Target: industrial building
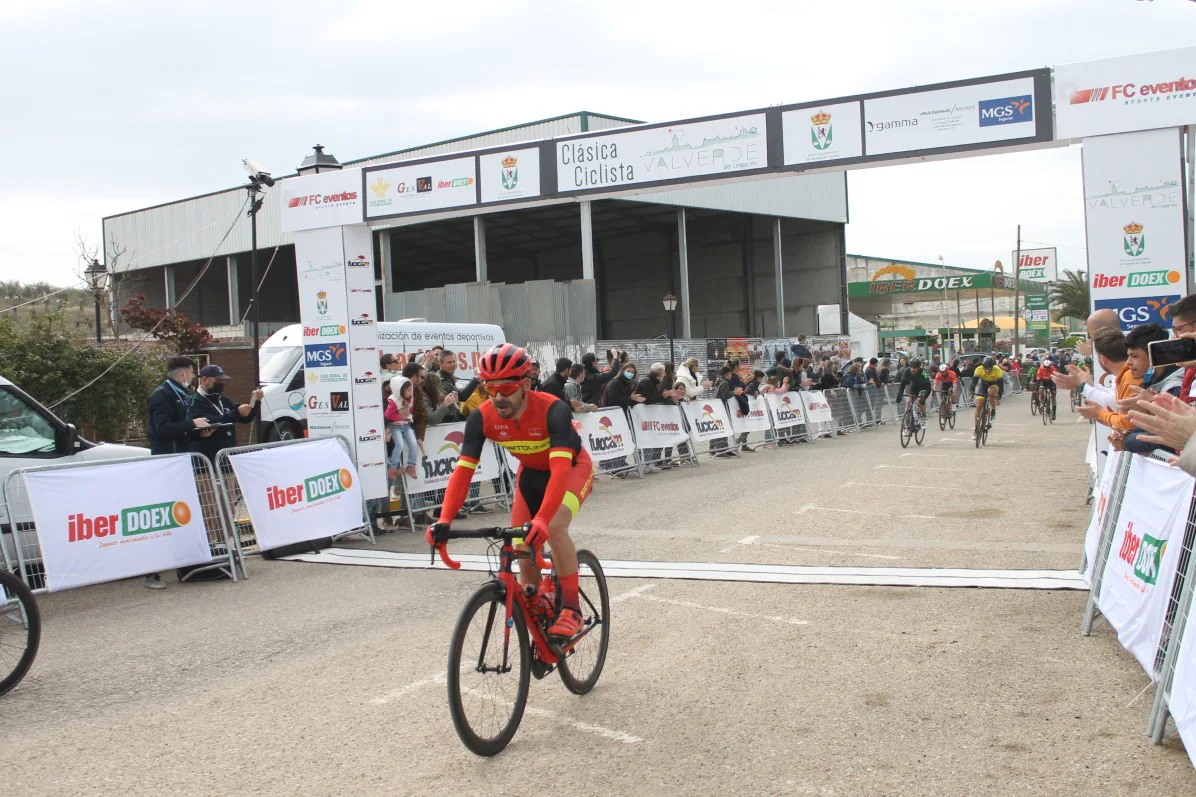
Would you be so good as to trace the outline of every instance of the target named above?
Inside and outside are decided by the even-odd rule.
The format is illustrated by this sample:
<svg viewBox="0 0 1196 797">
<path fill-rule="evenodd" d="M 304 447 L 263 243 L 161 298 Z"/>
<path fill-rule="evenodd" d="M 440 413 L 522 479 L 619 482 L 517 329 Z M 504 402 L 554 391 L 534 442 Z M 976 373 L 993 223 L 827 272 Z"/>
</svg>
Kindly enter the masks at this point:
<svg viewBox="0 0 1196 797">
<path fill-rule="evenodd" d="M 500 323 L 511 341 L 568 339 L 580 344 L 605 339 L 648 338 L 667 333 L 668 317 L 660 301 L 666 292 L 687 288 L 690 306 L 678 308 L 677 337 L 769 337 L 817 332 L 816 306 L 838 305 L 846 330 L 847 283 L 844 227 L 848 219 L 845 172 L 833 171 L 694 187 L 648 188 L 622 192 L 620 199 L 552 198 L 513 207 L 465 209 L 373 221 L 378 312 L 382 320 L 409 318 Z M 250 295 L 250 228 L 242 186 L 105 217 L 103 254 L 113 277 L 113 305 L 118 308 L 132 295 L 144 293 L 151 307 L 175 305 L 222 338 L 243 336 Z M 321 147 L 306 157 L 297 175 L 350 166 L 365 167 L 635 125 L 631 119 L 582 112 L 340 163 Z M 262 333 L 299 320 L 293 235 L 281 232 L 279 210 L 285 177 L 267 195 L 257 220 Z M 212 256 L 216 258 L 186 298 L 177 301 Z"/>
</svg>

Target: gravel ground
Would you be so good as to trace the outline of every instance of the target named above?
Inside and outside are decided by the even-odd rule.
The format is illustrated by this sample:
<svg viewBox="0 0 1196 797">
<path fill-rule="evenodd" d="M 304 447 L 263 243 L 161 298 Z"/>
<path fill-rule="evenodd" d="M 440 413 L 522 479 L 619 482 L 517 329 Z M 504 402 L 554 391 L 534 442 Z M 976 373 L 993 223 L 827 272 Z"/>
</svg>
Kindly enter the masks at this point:
<svg viewBox="0 0 1196 797">
<path fill-rule="evenodd" d="M 524 794 L 551 789 L 581 794 L 1009 795 L 1196 794 L 1196 775 L 1174 732 L 1157 748 L 1143 734 L 1152 697 L 1147 678 L 1106 627 L 1087 639 L 1078 633 L 1086 595 L 1080 592 L 820 586 L 612 579 L 612 644 L 602 679 L 592 694 L 575 698 L 553 676 L 532 683 L 528 713 L 508 750 L 494 759 L 477 759 L 460 745 L 449 719 L 443 677 L 451 625 L 481 574 L 251 561 L 246 583 L 178 585 L 156 594 L 130 580 L 45 597 L 43 649 L 27 681 L 1 700 L 0 759 L 5 794 Z M 902 450 L 892 428 L 654 475 L 644 482 L 602 480 L 575 525 L 578 542 L 606 558 L 874 566 L 1074 569 L 1087 519 L 1083 450 L 1089 427 L 1066 415 L 1045 429 L 1018 397 L 1007 403 L 988 448 L 975 450 L 966 433 L 931 430 L 923 447 Z M 424 552 L 422 541 L 402 534 L 379 537 L 379 548 Z M 461 542 L 458 553 L 482 550 Z"/>
</svg>

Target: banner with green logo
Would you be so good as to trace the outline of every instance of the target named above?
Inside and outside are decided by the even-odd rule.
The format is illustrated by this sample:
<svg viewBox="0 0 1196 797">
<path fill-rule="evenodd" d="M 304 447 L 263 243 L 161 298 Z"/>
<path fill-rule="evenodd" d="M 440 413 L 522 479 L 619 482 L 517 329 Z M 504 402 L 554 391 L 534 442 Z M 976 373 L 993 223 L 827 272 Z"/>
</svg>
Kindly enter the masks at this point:
<svg viewBox="0 0 1196 797">
<path fill-rule="evenodd" d="M 151 460 L 118 461 L 86 467 L 28 473 L 24 475 L 49 589 L 53 591 L 161 572 L 213 561 L 189 455 L 155 457 Z"/>
<path fill-rule="evenodd" d="M 1134 455 L 1109 554 L 1104 567 L 1099 609 L 1117 632 L 1119 641 L 1152 674 L 1176 572 L 1196 480 L 1179 470 L 1157 461 Z"/>
</svg>

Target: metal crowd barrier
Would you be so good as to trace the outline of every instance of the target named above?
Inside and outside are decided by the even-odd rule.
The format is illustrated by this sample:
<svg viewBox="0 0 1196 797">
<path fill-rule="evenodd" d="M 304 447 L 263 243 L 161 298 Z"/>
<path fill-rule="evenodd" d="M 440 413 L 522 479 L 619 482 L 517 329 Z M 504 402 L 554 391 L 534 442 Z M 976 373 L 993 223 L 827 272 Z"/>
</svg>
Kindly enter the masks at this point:
<svg viewBox="0 0 1196 797">
<path fill-rule="evenodd" d="M 634 407 L 625 413 L 635 441 L 636 457 L 640 463 L 641 474 L 649 469 L 665 469 L 683 464 L 698 465 L 697 456 L 689 439 L 673 447 L 651 448 L 640 446 L 637 430 L 639 425 Z M 688 426 L 681 408 L 672 404 L 649 405 L 654 408 L 662 408 L 666 414 L 675 415 L 675 421 L 688 436 Z"/>
<path fill-rule="evenodd" d="M 860 428 L 860 423 L 850 399 L 853 389 L 836 388 L 823 391 L 831 408 L 832 414 L 837 431 L 850 432 L 858 432 Z"/>
<path fill-rule="evenodd" d="M 229 527 L 233 529 L 233 540 L 238 552 L 242 576 L 245 577 L 244 556 L 260 554 L 261 550 L 231 461 L 233 457 L 250 452 L 276 448 L 301 446 L 312 442 L 311 438 L 296 439 L 227 448 L 218 452 L 216 460 L 216 481 L 228 519 Z M 363 510 L 362 527 L 335 535 L 333 540 L 353 535 L 361 535 L 374 542 L 373 531 L 363 498 Z M 356 467 L 356 463 L 353 449 L 343 437 L 338 435 L 336 439 Z"/>
<path fill-rule="evenodd" d="M 1164 629 L 1160 644 L 1160 655 L 1155 659 L 1157 688 L 1148 731 L 1155 745 L 1162 743 L 1170 714 L 1170 703 L 1175 672 L 1178 661 L 1181 643 L 1186 633 L 1196 634 L 1196 625 L 1188 626 L 1193 616 L 1193 606 L 1196 601 L 1196 556 L 1192 556 L 1196 543 L 1196 496 L 1190 505 L 1178 567 L 1176 581 L 1172 591 L 1164 624 Z"/>
<path fill-rule="evenodd" d="M 1108 501 L 1108 507 L 1100 528 L 1100 539 L 1096 560 L 1091 563 L 1090 593 L 1086 605 L 1081 630 L 1084 637 L 1092 634 L 1098 615 L 1098 605 L 1103 579 L 1104 564 L 1107 560 L 1125 494 L 1125 488 L 1134 456 L 1126 454 L 1118 459 L 1118 468 Z"/>
<path fill-rule="evenodd" d="M 45 568 L 24 475 L 33 472 L 76 470 L 82 468 L 99 468 L 155 459 L 152 455 L 120 459 L 52 464 L 15 469 L 5 477 L 1 495 L 9 516 L 9 532 L 0 537 L 0 544 L 5 568 L 21 577 L 30 589 L 38 593 L 47 592 Z M 241 564 L 241 553 L 229 528 L 222 497 L 218 489 L 212 462 L 201 454 L 191 453 L 189 457 L 213 560 L 210 564 L 187 569 L 180 579 L 186 581 L 200 573 L 217 570 L 234 581 L 238 580 L 237 571 Z"/>
</svg>

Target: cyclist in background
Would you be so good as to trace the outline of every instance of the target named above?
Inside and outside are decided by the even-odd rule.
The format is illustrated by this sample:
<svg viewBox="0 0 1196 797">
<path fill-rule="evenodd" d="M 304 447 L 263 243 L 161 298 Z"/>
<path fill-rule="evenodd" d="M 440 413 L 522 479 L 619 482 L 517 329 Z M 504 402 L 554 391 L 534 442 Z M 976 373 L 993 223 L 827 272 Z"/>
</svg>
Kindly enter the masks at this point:
<svg viewBox="0 0 1196 797">
<path fill-rule="evenodd" d="M 938 370 L 934 377 L 934 390 L 940 392 L 940 401 L 949 401 L 953 403 L 957 402 L 959 381 L 957 373 L 946 364 L 941 364 Z"/>
<path fill-rule="evenodd" d="M 1036 371 L 1034 383 L 1034 388 L 1036 392 L 1041 388 L 1048 390 L 1053 394 L 1052 396 L 1057 402 L 1056 386 L 1051 376 L 1060 371 L 1050 359 L 1044 359 Z M 1040 403 L 1040 411 L 1045 411 L 1045 404 Z"/>
<path fill-rule="evenodd" d="M 908 384 L 909 387 L 910 401 L 914 401 L 916 396 L 919 407 L 919 422 L 925 422 L 926 410 L 926 397 L 933 388 L 929 379 L 923 372 L 921 359 L 915 358 L 909 362 L 909 369 L 905 377 L 900 382 L 897 398 L 898 406 L 901 406 L 901 400 Z M 903 413 L 907 408 L 902 408 Z"/>
<path fill-rule="evenodd" d="M 995 360 L 991 357 L 986 357 L 981 365 L 977 366 L 973 376 L 973 391 L 976 398 L 976 402 L 972 435 L 975 440 L 975 426 L 978 421 L 985 402 L 991 400 L 990 419 L 995 420 L 995 411 L 1004 390 L 1004 372 L 995 364 Z"/>
</svg>

